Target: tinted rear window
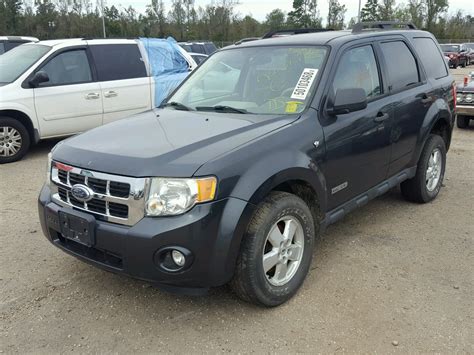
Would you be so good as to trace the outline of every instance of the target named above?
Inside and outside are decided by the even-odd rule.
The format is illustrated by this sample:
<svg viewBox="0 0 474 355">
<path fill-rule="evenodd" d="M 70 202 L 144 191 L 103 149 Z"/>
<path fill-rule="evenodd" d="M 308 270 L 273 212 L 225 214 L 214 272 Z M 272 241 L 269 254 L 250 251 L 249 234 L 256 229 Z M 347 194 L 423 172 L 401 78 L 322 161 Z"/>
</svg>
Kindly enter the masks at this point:
<svg viewBox="0 0 474 355">
<path fill-rule="evenodd" d="M 103 81 L 120 80 L 143 77 L 147 76 L 145 65 L 138 47 L 136 44 L 115 44 L 113 45 L 91 45 L 90 47 L 95 64 L 97 68 L 98 80 Z"/>
<path fill-rule="evenodd" d="M 400 41 L 395 41 L 391 42 L 386 42 L 381 44 L 382 49 L 389 74 L 390 90 L 395 91 L 402 89 L 419 82 L 419 75 L 416 61 L 412 53 L 404 42 Z"/>
<path fill-rule="evenodd" d="M 215 52 L 217 50 L 216 46 L 212 43 L 208 43 L 204 45 L 206 50 L 207 54 L 211 54 Z"/>
<path fill-rule="evenodd" d="M 206 54 L 206 52 L 204 46 L 205 45 L 199 44 L 191 44 L 192 52 L 197 53 Z"/>
<path fill-rule="evenodd" d="M 443 57 L 436 44 L 431 38 L 414 38 L 414 46 L 417 53 L 422 62 L 428 76 L 432 78 L 438 79 L 447 76 L 448 74 L 445 63 Z"/>
</svg>

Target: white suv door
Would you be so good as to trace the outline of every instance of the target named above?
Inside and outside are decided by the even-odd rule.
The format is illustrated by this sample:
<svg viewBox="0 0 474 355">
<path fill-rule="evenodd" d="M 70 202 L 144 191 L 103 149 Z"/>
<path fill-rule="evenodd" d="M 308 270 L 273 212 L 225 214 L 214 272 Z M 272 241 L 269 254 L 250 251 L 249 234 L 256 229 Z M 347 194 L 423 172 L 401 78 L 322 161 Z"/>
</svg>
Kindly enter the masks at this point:
<svg viewBox="0 0 474 355">
<path fill-rule="evenodd" d="M 48 73 L 49 81 L 40 84 L 34 91 L 34 97 L 35 107 L 39 122 L 42 138 L 79 133 L 101 125 L 103 112 L 102 98 L 99 84 L 94 81 L 87 53 L 86 46 L 78 48 L 62 50 L 45 61 L 35 72 L 42 71 Z"/>
<path fill-rule="evenodd" d="M 92 40 L 89 45 L 96 69 L 103 99 L 104 112 L 103 119 L 104 124 L 141 112 L 151 109 L 152 104 L 151 95 L 151 80 L 147 73 L 144 60 L 136 42 L 122 43 L 110 43 L 106 44 L 101 41 L 94 43 Z"/>
</svg>

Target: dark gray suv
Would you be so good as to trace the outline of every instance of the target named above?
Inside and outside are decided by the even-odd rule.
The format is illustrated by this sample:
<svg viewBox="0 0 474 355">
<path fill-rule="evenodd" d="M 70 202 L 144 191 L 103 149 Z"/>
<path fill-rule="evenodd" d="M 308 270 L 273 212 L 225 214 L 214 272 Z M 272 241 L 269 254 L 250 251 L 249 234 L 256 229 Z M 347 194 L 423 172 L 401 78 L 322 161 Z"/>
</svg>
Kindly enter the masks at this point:
<svg viewBox="0 0 474 355">
<path fill-rule="evenodd" d="M 237 294 L 245 300 L 266 306 L 276 306 L 290 299 L 303 283 L 311 264 L 315 240 L 327 226 L 343 218 L 346 214 L 398 185 L 407 200 L 425 204 L 437 197 L 442 185 L 455 114 L 455 85 L 433 34 L 415 29 L 413 25 L 396 25 L 392 23 L 359 24 L 351 31 L 332 31 L 258 40 L 231 46 L 216 52 L 191 74 L 160 108 L 98 128 L 60 143 L 52 151 L 48 180 L 39 195 L 39 214 L 44 234 L 58 248 L 86 262 L 107 270 L 141 279 L 175 291 L 197 291 L 229 283 Z"/>
</svg>

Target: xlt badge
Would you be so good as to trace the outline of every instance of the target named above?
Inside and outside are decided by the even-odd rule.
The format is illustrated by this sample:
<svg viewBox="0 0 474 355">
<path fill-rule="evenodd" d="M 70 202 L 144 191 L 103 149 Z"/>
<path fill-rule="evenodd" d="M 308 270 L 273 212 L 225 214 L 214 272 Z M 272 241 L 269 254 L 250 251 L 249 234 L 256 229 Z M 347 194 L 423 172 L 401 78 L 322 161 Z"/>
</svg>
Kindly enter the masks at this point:
<svg viewBox="0 0 474 355">
<path fill-rule="evenodd" d="M 333 188 L 332 187 L 331 193 L 334 194 L 344 189 L 348 186 L 348 182 L 345 182 L 341 184 Z"/>
</svg>

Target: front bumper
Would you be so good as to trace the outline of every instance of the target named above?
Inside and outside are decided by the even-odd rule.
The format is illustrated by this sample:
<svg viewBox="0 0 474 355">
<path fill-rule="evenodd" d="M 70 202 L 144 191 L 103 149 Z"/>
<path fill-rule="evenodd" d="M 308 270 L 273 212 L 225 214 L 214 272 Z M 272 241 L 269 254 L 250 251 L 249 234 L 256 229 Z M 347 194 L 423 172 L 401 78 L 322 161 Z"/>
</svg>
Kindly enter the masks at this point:
<svg viewBox="0 0 474 355">
<path fill-rule="evenodd" d="M 469 106 L 467 105 L 459 105 L 459 103 L 456 107 L 456 113 L 457 115 L 474 116 L 474 105 Z"/>
<path fill-rule="evenodd" d="M 172 217 L 150 218 L 146 217 L 131 227 L 95 220 L 95 244 L 90 247 L 65 238 L 60 232 L 58 211 L 71 212 L 72 208 L 62 207 L 51 201 L 51 191 L 45 184 L 38 199 L 39 215 L 43 232 L 49 241 L 62 250 L 90 264 L 112 272 L 123 274 L 155 284 L 180 288 L 207 288 L 223 285 L 232 278 L 242 236 L 245 230 L 246 222 L 254 209 L 252 205 L 239 199 L 229 198 L 196 206 L 186 214 Z M 181 270 L 172 272 L 164 270 L 158 262 L 158 256 L 161 250 L 169 247 L 183 248 L 191 252 L 191 263 Z"/>
</svg>

